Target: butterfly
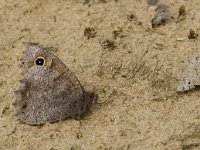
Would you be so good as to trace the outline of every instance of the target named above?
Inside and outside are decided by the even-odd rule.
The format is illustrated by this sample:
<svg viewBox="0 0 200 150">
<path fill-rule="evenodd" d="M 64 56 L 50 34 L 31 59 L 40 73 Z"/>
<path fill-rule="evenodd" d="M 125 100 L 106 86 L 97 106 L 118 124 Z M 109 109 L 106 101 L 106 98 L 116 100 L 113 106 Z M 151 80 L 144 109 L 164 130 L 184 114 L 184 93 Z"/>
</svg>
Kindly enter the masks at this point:
<svg viewBox="0 0 200 150">
<path fill-rule="evenodd" d="M 15 113 L 21 122 L 32 125 L 37 125 L 44 124 L 48 122 L 52 123 L 70 118 L 79 119 L 88 111 L 94 98 L 95 98 L 95 94 L 93 93 L 86 92 L 81 84 L 73 73 L 69 69 L 60 59 L 50 52 L 44 48 L 38 45 L 29 45 L 26 49 L 21 60 L 22 78 L 20 81 L 19 89 L 17 89 L 14 93 L 15 96 L 13 104 L 15 109 Z"/>
</svg>

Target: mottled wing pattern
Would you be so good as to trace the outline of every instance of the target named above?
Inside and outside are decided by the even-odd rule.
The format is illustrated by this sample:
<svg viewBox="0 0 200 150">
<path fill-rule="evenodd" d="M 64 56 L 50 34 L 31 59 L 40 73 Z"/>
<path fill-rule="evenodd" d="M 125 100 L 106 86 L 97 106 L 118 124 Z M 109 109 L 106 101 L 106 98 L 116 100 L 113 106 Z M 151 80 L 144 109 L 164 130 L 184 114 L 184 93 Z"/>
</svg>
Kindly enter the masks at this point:
<svg viewBox="0 0 200 150">
<path fill-rule="evenodd" d="M 94 95 L 88 94 L 84 91 L 80 83 L 70 70 L 68 69 L 62 61 L 55 56 L 49 52 L 40 47 L 34 46 L 28 48 L 25 52 L 22 61 L 23 77 L 20 83 L 19 89 L 15 91 L 15 95 L 14 106 L 16 111 L 16 115 L 21 121 L 25 123 L 34 125 L 43 124 L 47 122 L 54 122 L 65 119 L 69 118 L 73 118 L 78 119 L 87 111 L 91 103 L 91 101 L 94 97 Z M 42 57 L 46 61 L 44 66 L 37 65 L 33 64 L 36 57 Z"/>
</svg>

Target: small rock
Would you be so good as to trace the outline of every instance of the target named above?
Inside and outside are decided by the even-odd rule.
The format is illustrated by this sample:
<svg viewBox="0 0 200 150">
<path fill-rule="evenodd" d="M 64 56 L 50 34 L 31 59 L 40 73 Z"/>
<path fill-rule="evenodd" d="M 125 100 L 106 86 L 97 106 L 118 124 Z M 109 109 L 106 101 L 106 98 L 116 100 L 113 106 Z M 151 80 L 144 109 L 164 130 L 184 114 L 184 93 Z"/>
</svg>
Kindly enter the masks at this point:
<svg viewBox="0 0 200 150">
<path fill-rule="evenodd" d="M 193 56 L 188 62 L 187 66 L 184 72 L 182 73 L 180 78 L 181 78 L 178 85 L 177 90 L 179 92 L 183 92 L 188 91 L 197 87 L 200 86 L 200 57 L 196 56 Z"/>
<path fill-rule="evenodd" d="M 189 32 L 188 38 L 191 39 L 196 39 L 198 37 L 198 33 L 197 33 L 192 29 L 190 29 Z"/>
<path fill-rule="evenodd" d="M 85 35 L 88 39 L 93 38 L 95 37 L 97 33 L 95 29 L 90 27 L 86 27 L 88 28 L 85 28 L 84 33 L 84 37 Z"/>
<path fill-rule="evenodd" d="M 158 1 L 159 0 L 147 0 L 147 4 L 151 6 L 153 6 L 157 5 Z"/>
<path fill-rule="evenodd" d="M 171 16 L 168 10 L 166 5 L 162 4 L 159 4 L 157 8 L 156 9 L 156 14 L 154 18 L 153 17 L 151 24 L 152 22 L 152 28 L 155 28 L 161 25 L 164 25 L 171 20 L 172 17 Z"/>
</svg>

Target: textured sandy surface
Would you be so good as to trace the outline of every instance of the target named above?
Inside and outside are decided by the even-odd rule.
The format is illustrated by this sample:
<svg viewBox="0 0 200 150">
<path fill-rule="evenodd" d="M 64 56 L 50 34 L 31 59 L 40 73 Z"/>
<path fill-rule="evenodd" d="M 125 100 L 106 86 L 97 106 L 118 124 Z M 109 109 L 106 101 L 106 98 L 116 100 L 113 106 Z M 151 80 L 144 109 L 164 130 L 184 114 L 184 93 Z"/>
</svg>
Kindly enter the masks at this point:
<svg viewBox="0 0 200 150">
<path fill-rule="evenodd" d="M 83 4 L 82 0 L 17 0 L 13 1 L 9 0 L 0 0 L 0 6 L 0 116 L 0 145 L 1 149 L 14 149 L 25 150 L 29 149 L 38 150 L 52 150 L 69 149 L 80 150 L 107 149 L 105 150 L 116 149 L 123 150 L 134 149 L 138 150 L 145 149 L 163 150 L 180 149 L 186 150 L 193 149 L 200 149 L 200 92 L 197 90 L 181 94 L 176 93 L 177 83 L 178 85 L 177 76 L 186 65 L 186 60 L 194 55 L 200 55 L 199 38 L 195 39 L 187 39 L 190 27 L 199 33 L 200 14 L 199 16 L 200 4 L 199 0 L 165 0 L 161 1 L 168 6 L 169 10 L 174 17 L 173 21 L 163 26 L 158 27 L 155 31 L 150 29 L 151 25 L 150 22 L 154 15 L 154 8 L 149 8 L 145 0 L 111 0 L 106 3 L 96 1 L 92 1 L 88 4 Z M 86 89 L 95 91 L 99 95 L 98 104 L 93 107 L 90 114 L 80 121 L 69 120 L 37 127 L 20 124 L 14 114 L 14 110 L 12 105 L 13 97 L 13 92 L 18 86 L 18 82 L 21 77 L 19 68 L 20 58 L 25 47 L 24 42 L 37 42 L 46 46 L 56 48 L 55 53 L 75 74 Z M 179 7 L 185 4 L 187 11 L 187 15 L 185 20 L 177 21 Z M 96 36 L 92 38 L 88 38 L 84 36 L 84 29 L 90 26 L 96 30 Z M 106 39 L 114 42 L 116 47 L 113 49 L 103 49 L 101 43 Z M 118 31 L 119 35 L 114 40 L 113 35 L 113 31 Z"/>
</svg>

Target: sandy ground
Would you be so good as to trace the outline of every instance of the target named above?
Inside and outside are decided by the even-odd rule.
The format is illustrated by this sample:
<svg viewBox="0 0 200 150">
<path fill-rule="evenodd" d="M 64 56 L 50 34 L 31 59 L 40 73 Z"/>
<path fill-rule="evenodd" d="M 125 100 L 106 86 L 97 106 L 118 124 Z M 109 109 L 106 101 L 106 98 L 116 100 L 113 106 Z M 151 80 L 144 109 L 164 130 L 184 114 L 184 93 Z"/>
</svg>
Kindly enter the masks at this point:
<svg viewBox="0 0 200 150">
<path fill-rule="evenodd" d="M 200 17 L 199 12 L 200 8 L 200 4 L 199 0 L 165 0 L 161 1 L 168 6 L 170 13 L 175 18 L 164 26 L 160 26 L 155 30 L 151 30 L 151 20 L 154 16 L 154 8 L 148 6 L 146 0 L 112 0 L 105 2 L 101 0 L 92 0 L 86 4 L 80 0 L 14 0 L 0 0 L 0 60 L 0 149 L 26 150 L 30 149 L 35 150 L 63 150 L 67 149 L 76 150 L 91 150 L 95 149 L 102 150 L 129 150 L 133 149 L 138 150 L 148 149 L 159 150 L 176 150 L 180 149 L 187 150 L 200 149 L 200 95 L 199 90 L 195 90 L 181 94 L 176 93 L 177 83 L 178 85 L 177 77 L 185 67 L 187 59 L 194 55 L 200 55 L 199 47 L 200 43 L 199 38 L 195 39 L 188 39 L 189 29 L 194 29 L 198 34 L 199 30 Z M 21 78 L 19 65 L 22 53 L 26 46 L 23 42 L 36 42 L 49 47 L 54 47 L 54 52 L 75 74 L 83 85 L 85 89 L 95 91 L 99 96 L 97 104 L 93 106 L 90 113 L 81 121 L 69 120 L 37 127 L 20 124 L 14 114 L 14 109 L 12 105 L 14 89 L 18 88 L 20 78 Z M 185 19 L 178 21 L 179 9 L 181 5 L 185 5 L 187 14 Z M 88 39 L 84 34 L 85 28 L 93 28 L 96 32 L 93 37 Z M 111 46 L 105 44 L 105 40 L 110 41 Z M 115 48 L 112 46 L 114 41 Z"/>
</svg>

